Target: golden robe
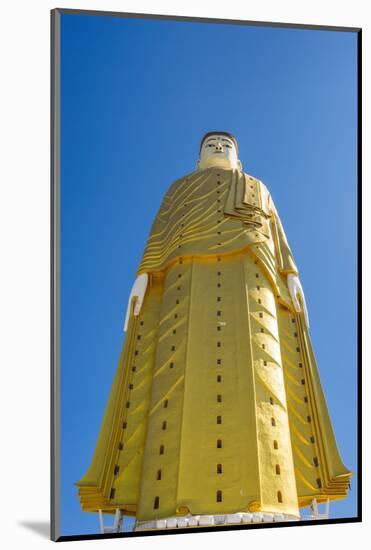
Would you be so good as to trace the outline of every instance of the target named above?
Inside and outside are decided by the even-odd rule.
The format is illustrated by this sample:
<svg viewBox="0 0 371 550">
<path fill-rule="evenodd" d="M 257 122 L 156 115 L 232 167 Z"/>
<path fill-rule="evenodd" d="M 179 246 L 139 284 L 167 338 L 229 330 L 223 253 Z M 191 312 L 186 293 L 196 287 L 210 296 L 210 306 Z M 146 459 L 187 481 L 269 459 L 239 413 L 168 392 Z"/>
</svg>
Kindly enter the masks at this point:
<svg viewBox="0 0 371 550">
<path fill-rule="evenodd" d="M 167 192 L 153 225 L 137 274 L 149 273 L 149 283 L 140 315 L 131 318 L 91 465 L 77 485 L 83 510 L 113 512 L 116 508 L 143 521 L 188 514 L 221 514 L 245 511 L 277 512 L 299 517 L 299 509 L 317 498 L 318 502 L 346 497 L 351 472 L 344 467 L 339 455 L 304 317 L 294 311 L 286 283 L 288 273 L 298 274 L 295 263 L 271 196 L 262 182 L 240 171 L 212 168 L 195 172 L 174 182 Z"/>
</svg>

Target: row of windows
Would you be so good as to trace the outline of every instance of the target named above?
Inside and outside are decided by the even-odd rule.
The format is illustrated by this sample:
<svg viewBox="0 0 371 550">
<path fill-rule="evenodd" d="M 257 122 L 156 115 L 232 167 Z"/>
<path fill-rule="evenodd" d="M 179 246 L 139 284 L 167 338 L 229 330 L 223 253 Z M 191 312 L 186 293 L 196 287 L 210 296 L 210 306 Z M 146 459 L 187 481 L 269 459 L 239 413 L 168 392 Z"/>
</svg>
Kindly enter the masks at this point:
<svg viewBox="0 0 371 550">
<path fill-rule="evenodd" d="M 223 491 L 219 490 L 216 493 L 216 501 L 218 502 L 222 502 L 222 492 Z M 160 501 L 160 497 L 156 496 L 154 500 L 154 509 L 158 509 L 159 507 Z M 283 503 L 282 493 L 281 491 L 277 491 L 277 499 L 278 503 Z M 109 498 L 112 499 L 115 497 L 115 490 L 113 487 L 110 492 L 110 494 Z M 321 479 L 317 477 L 317 480 L 316 480 L 318 488 L 322 487 Z M 221 473 L 222 469 L 222 468 L 221 464 L 218 464 L 217 467 L 218 473 Z M 161 479 L 161 474 L 162 476 L 161 470 L 158 470 L 157 475 L 157 479 Z"/>
<path fill-rule="evenodd" d="M 314 457 L 313 461 L 315 466 L 317 466 L 318 465 L 318 461 L 317 457 Z M 307 423 L 311 423 L 312 420 L 310 415 L 308 415 L 307 418 Z M 301 380 L 301 385 L 305 386 L 306 384 L 304 377 Z M 304 399 L 304 403 L 308 403 L 308 397 L 304 395 L 303 401 Z M 303 368 L 303 366 L 302 362 L 299 362 L 298 365 L 299 368 Z M 291 321 L 294 325 L 296 322 L 294 316 L 291 320 Z M 313 436 L 312 437 L 311 435 L 310 440 L 313 444 L 315 440 Z M 321 481 L 317 480 L 317 484 L 319 488 L 322 486 L 320 485 Z M 297 338 L 298 337 L 298 333 L 294 331 L 293 335 Z M 300 354 L 300 347 L 296 347 L 296 351 Z"/>
<path fill-rule="evenodd" d="M 223 364 L 222 363 L 222 360 L 219 356 L 216 360 L 216 364 L 219 365 Z M 172 369 L 174 368 L 174 363 L 172 360 L 169 364 L 169 368 Z M 222 380 L 220 375 L 218 375 L 217 382 L 221 382 Z M 217 342 L 217 347 L 221 348 L 221 342 Z M 172 346 L 171 351 L 175 351 L 175 346 Z M 265 363 L 263 364 L 266 364 L 266 360 Z"/>
<path fill-rule="evenodd" d="M 223 468 L 221 463 L 220 463 L 216 465 L 216 473 L 218 474 L 222 474 L 223 472 Z M 162 471 L 160 468 L 157 472 L 156 477 L 157 481 L 162 479 Z M 275 471 L 277 475 L 280 475 L 281 471 L 280 470 L 280 465 L 276 463 L 275 467 Z M 114 475 L 117 475 L 119 472 L 119 467 L 117 464 L 114 471 Z M 314 460 L 316 465 L 318 466 L 318 460 L 315 456 Z"/>
<path fill-rule="evenodd" d="M 314 456 L 313 459 L 313 463 L 315 467 L 319 467 L 319 462 L 318 457 Z M 316 481 L 318 489 L 322 487 L 321 479 L 319 477 Z M 315 443 L 315 439 L 313 435 L 311 436 L 310 437 L 310 441 L 313 445 Z M 311 423 L 312 419 L 310 415 L 308 415 L 307 418 L 307 423 Z M 308 397 L 304 395 L 304 402 L 308 404 Z M 299 368 L 303 368 L 303 366 L 302 362 L 299 362 L 298 365 Z M 301 379 L 301 384 L 305 386 L 305 379 Z M 294 331 L 294 337 L 298 338 L 298 333 Z M 291 318 L 292 323 L 296 323 L 295 318 Z M 298 346 L 295 351 L 300 352 L 300 348 Z"/>
<path fill-rule="evenodd" d="M 164 455 L 165 451 L 165 448 L 163 444 L 161 444 L 159 448 L 159 453 L 160 455 Z M 222 441 L 221 439 L 217 439 L 216 446 L 216 448 L 222 448 Z M 122 446 L 120 450 L 122 450 L 123 446 Z"/>
<path fill-rule="evenodd" d="M 223 494 L 221 490 L 216 491 L 216 502 L 222 502 L 223 498 Z M 153 507 L 154 509 L 158 509 L 160 505 L 160 497 L 156 496 L 154 500 L 154 504 Z M 277 502 L 279 503 L 283 503 L 282 493 L 281 491 L 277 491 Z M 113 489 L 112 488 L 111 493 L 115 490 Z M 114 496 L 110 496 L 111 499 Z"/>
<path fill-rule="evenodd" d="M 120 451 L 123 450 L 124 446 L 122 442 L 119 442 L 118 450 Z M 116 465 L 114 471 L 114 475 L 117 475 L 119 472 L 119 467 L 120 466 Z M 128 422 L 124 421 L 122 426 L 123 430 L 127 428 L 127 423 Z M 130 383 L 128 387 L 131 391 L 134 387 L 133 383 Z M 126 409 L 130 407 L 130 401 L 127 401 L 125 405 Z M 132 373 L 136 372 L 136 366 L 132 366 L 131 369 Z M 139 341 L 141 340 L 141 336 L 139 333 L 137 336 L 137 340 Z M 144 325 L 144 321 L 142 319 L 139 324 L 142 326 Z M 135 353 L 136 357 L 139 353 L 139 350 L 135 350 Z M 113 489 L 110 491 L 114 493 L 115 489 Z M 113 498 L 113 495 L 112 497 L 109 498 Z"/>
<path fill-rule="evenodd" d="M 114 470 L 114 475 L 117 476 L 119 472 L 120 468 L 119 465 L 115 465 Z M 124 445 L 122 441 L 120 441 L 118 445 L 118 451 L 122 451 L 124 449 Z M 127 429 L 127 421 L 125 420 L 122 424 L 122 428 L 123 430 Z M 134 385 L 131 381 L 128 386 L 129 391 L 134 389 Z M 130 408 L 130 401 L 128 400 L 125 404 L 125 408 Z M 132 366 L 131 369 L 132 373 L 136 372 L 136 366 Z M 114 498 L 114 496 L 115 489 L 111 489 L 111 493 L 114 495 L 109 498 Z M 141 339 L 141 334 L 137 335 L 137 340 L 140 341 Z M 139 324 L 142 326 L 144 325 L 144 321 L 142 319 Z M 135 350 L 135 355 L 139 355 L 139 350 Z"/>
</svg>

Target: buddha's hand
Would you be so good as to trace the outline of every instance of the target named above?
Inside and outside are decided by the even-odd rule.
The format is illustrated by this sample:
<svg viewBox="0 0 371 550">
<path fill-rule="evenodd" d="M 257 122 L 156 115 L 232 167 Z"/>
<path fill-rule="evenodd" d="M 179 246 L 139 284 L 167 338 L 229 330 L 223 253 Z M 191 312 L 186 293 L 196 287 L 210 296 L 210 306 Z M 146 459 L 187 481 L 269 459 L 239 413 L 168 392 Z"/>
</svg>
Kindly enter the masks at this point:
<svg viewBox="0 0 371 550">
<path fill-rule="evenodd" d="M 295 274 L 290 273 L 287 277 L 287 283 L 289 292 L 296 312 L 300 312 L 303 307 L 305 320 L 308 330 L 309 328 L 309 320 L 308 313 L 306 305 L 304 293 L 299 279 Z"/>
<path fill-rule="evenodd" d="M 130 316 L 132 299 L 136 297 L 136 302 L 134 308 L 134 316 L 138 316 L 140 312 L 146 291 L 148 283 L 148 273 L 143 273 L 138 276 L 133 285 L 131 291 L 128 302 L 124 326 L 124 333 L 127 329 Z"/>
</svg>

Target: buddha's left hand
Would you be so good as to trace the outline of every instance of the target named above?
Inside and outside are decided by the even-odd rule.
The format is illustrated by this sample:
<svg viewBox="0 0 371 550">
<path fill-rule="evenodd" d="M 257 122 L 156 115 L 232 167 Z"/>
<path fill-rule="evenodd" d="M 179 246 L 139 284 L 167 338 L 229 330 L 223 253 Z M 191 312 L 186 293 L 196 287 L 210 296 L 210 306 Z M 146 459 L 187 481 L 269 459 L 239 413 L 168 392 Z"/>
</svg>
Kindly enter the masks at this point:
<svg viewBox="0 0 371 550">
<path fill-rule="evenodd" d="M 309 328 L 309 320 L 308 313 L 306 305 L 305 298 L 301 283 L 298 277 L 290 272 L 287 277 L 287 283 L 289 292 L 296 312 L 300 312 L 303 308 L 305 320 L 308 330 Z"/>
</svg>

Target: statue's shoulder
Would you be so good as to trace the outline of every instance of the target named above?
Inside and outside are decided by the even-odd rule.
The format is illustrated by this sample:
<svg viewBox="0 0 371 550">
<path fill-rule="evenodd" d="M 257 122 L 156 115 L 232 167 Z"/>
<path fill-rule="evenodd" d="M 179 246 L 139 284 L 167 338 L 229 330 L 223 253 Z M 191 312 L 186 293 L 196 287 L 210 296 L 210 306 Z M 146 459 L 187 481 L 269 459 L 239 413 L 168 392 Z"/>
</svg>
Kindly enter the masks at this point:
<svg viewBox="0 0 371 550">
<path fill-rule="evenodd" d="M 248 181 L 252 181 L 259 187 L 261 192 L 266 195 L 269 195 L 270 193 L 267 187 L 263 182 L 263 181 L 252 175 L 245 172 L 244 173 L 244 174 Z"/>
<path fill-rule="evenodd" d="M 186 174 L 172 182 L 169 187 L 166 193 L 165 197 L 170 198 L 187 182 L 195 175 L 195 174 L 200 173 L 196 170 L 187 174 Z"/>
</svg>

